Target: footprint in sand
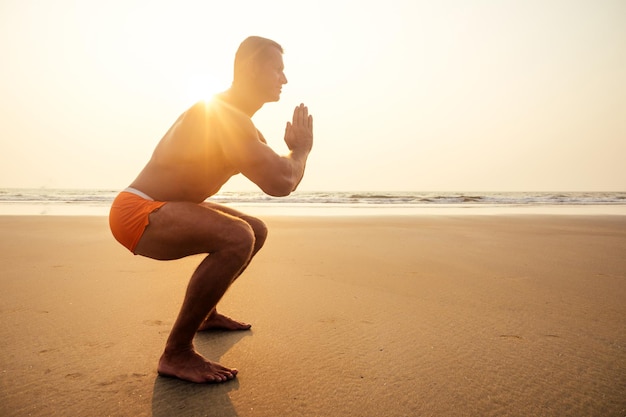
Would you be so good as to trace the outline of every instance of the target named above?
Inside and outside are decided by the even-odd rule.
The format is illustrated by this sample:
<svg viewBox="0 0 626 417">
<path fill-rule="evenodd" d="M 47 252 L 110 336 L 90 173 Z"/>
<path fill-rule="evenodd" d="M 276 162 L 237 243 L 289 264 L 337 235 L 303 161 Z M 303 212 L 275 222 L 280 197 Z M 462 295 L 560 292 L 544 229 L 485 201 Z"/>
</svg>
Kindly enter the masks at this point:
<svg viewBox="0 0 626 417">
<path fill-rule="evenodd" d="M 166 325 L 166 323 L 160 320 L 147 320 L 143 321 L 143 324 L 149 326 L 159 326 Z"/>
<path fill-rule="evenodd" d="M 522 339 L 524 339 L 521 336 L 517 335 L 501 335 L 498 337 L 505 338 Z"/>
<path fill-rule="evenodd" d="M 96 384 L 103 387 L 127 381 L 128 380 L 134 381 L 141 380 L 149 375 L 145 373 L 133 373 L 131 374 L 122 374 L 118 375 L 107 381 L 103 381 Z"/>
</svg>

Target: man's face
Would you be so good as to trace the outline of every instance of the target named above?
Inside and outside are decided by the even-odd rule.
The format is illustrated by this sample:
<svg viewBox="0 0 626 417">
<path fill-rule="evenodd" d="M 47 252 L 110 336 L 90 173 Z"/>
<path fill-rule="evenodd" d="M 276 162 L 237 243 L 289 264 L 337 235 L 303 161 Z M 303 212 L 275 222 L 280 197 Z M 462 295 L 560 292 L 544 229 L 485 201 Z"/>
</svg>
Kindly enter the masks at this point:
<svg viewBox="0 0 626 417">
<path fill-rule="evenodd" d="M 256 74 L 257 90 L 259 94 L 265 102 L 279 101 L 282 86 L 288 82 L 284 73 L 284 66 L 281 52 L 277 48 L 271 47 L 265 53 L 264 59 L 259 63 Z"/>
</svg>

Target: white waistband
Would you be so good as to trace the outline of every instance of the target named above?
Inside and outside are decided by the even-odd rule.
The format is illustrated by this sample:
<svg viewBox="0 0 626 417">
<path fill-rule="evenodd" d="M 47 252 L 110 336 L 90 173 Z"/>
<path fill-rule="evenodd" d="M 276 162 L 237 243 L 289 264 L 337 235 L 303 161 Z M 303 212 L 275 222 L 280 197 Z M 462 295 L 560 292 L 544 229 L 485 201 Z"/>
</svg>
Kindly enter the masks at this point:
<svg viewBox="0 0 626 417">
<path fill-rule="evenodd" d="M 127 188 L 123 190 L 123 191 L 131 193 L 150 201 L 154 201 L 154 199 L 149 196 L 141 191 L 131 187 L 127 187 Z"/>
</svg>

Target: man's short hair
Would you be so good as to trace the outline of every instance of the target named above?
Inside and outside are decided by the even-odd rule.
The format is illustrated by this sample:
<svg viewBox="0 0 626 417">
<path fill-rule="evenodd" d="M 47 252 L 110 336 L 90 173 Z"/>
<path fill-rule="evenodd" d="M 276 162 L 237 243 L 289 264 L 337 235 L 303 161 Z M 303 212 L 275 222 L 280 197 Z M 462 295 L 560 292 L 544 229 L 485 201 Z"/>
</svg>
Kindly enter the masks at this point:
<svg viewBox="0 0 626 417">
<path fill-rule="evenodd" d="M 284 52 L 282 46 L 273 40 L 257 36 L 250 36 L 241 43 L 235 55 L 234 66 L 234 75 L 236 79 L 245 74 L 241 73 L 246 69 L 246 64 L 252 60 L 257 61 L 262 60 L 266 57 L 266 53 L 269 48 L 277 48 L 281 54 Z"/>
</svg>

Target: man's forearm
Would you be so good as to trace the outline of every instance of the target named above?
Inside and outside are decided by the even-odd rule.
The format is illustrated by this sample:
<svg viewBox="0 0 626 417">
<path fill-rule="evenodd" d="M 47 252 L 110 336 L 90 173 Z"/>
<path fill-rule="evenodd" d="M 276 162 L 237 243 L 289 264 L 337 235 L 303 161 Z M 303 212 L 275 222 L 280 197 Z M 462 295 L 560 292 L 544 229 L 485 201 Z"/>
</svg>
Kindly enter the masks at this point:
<svg viewBox="0 0 626 417">
<path fill-rule="evenodd" d="M 296 190 L 300 183 L 303 178 L 309 153 L 309 150 L 295 149 L 291 151 L 290 157 L 292 161 L 292 173 L 293 183 L 292 192 Z"/>
</svg>

